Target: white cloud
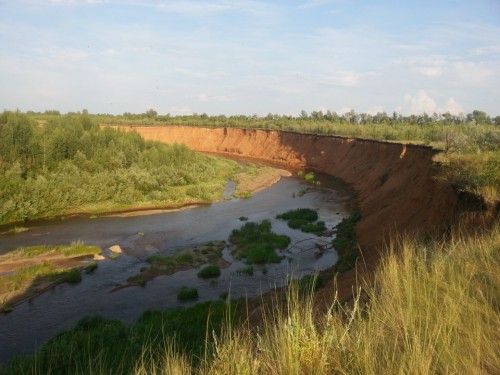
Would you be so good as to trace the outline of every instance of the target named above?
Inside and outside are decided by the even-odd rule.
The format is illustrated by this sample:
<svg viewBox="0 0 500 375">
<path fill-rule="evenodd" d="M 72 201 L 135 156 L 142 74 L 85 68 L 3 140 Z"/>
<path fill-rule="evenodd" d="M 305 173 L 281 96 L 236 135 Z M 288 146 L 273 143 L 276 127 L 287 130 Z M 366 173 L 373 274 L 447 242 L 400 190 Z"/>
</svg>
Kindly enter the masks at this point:
<svg viewBox="0 0 500 375">
<path fill-rule="evenodd" d="M 399 44 L 391 46 L 395 49 L 410 52 L 424 52 L 429 51 L 429 47 L 421 45 L 415 44 Z"/>
<path fill-rule="evenodd" d="M 484 46 L 473 49 L 472 54 L 476 56 L 484 56 L 489 55 L 500 54 L 500 45 L 490 45 L 488 46 Z"/>
<path fill-rule="evenodd" d="M 457 103 L 453 97 L 450 97 L 446 102 L 444 106 L 439 111 L 440 113 L 444 113 L 448 112 L 453 115 L 457 115 L 461 113 L 465 113 L 463 107 L 458 103 Z"/>
<path fill-rule="evenodd" d="M 367 112 L 367 114 L 374 115 L 378 114 L 376 113 L 380 113 L 384 112 L 384 108 L 381 106 L 373 106 L 375 107 L 371 107 Z"/>
<path fill-rule="evenodd" d="M 172 115 L 176 116 L 191 115 L 193 114 L 193 110 L 190 107 L 186 106 L 172 106 L 166 111 Z"/>
<path fill-rule="evenodd" d="M 437 77 L 442 75 L 443 71 L 441 67 L 437 66 L 430 66 L 426 67 L 421 67 L 415 68 L 415 72 L 416 71 L 421 74 L 428 77 Z"/>
<path fill-rule="evenodd" d="M 413 114 L 420 114 L 424 113 L 431 114 L 435 112 L 438 113 L 444 113 L 448 112 L 454 115 L 457 115 L 464 112 L 463 107 L 452 97 L 448 98 L 443 106 L 439 107 L 435 99 L 430 96 L 425 90 L 419 90 L 416 95 L 405 94 L 404 99 L 404 105 L 396 108 L 396 111 L 400 113 Z"/>
<path fill-rule="evenodd" d="M 404 103 L 403 108 L 413 114 L 432 113 L 436 111 L 437 107 L 435 100 L 428 95 L 424 90 L 419 90 L 417 94 L 413 96 L 408 94 L 404 95 Z"/>
<path fill-rule="evenodd" d="M 108 49 L 103 51 L 102 50 L 101 55 L 108 56 L 115 56 L 120 54 L 121 53 L 114 49 Z"/>
<path fill-rule="evenodd" d="M 326 77 L 326 83 L 346 87 L 354 87 L 358 85 L 360 77 L 357 73 L 345 71 L 340 71 L 330 76 Z"/>
<path fill-rule="evenodd" d="M 352 110 L 354 109 L 350 107 L 343 107 L 341 108 L 336 111 L 335 112 L 340 115 L 342 115 L 351 111 Z"/>
<path fill-rule="evenodd" d="M 489 68 L 483 64 L 479 64 L 472 62 L 458 62 L 454 64 L 455 70 L 459 78 L 465 82 L 470 84 L 477 85 L 488 83 L 489 79 L 493 75 L 493 71 Z"/>
</svg>

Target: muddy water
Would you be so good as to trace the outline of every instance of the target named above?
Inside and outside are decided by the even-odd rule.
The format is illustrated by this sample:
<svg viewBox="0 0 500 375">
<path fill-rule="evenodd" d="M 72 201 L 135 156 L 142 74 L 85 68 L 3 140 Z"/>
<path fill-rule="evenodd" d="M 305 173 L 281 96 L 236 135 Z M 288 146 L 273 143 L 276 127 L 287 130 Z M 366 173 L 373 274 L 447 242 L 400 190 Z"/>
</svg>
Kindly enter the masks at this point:
<svg viewBox="0 0 500 375">
<path fill-rule="evenodd" d="M 20 234 L 0 236 L 0 254 L 14 248 L 38 244 L 65 244 L 77 240 L 102 247 L 107 254 L 111 245 L 120 245 L 124 252 L 117 260 L 100 260 L 98 269 L 91 275 L 83 275 L 83 281 L 75 285 L 62 284 L 30 301 L 17 306 L 12 313 L 0 315 L 0 362 L 8 361 L 16 354 L 32 353 L 39 345 L 59 332 L 72 327 L 84 316 L 96 314 L 133 323 L 146 309 L 164 309 L 179 306 L 186 306 L 195 302 L 178 302 L 176 295 L 181 286 L 197 287 L 200 297 L 196 302 L 218 298 L 222 293 L 230 291 L 232 297 L 255 296 L 275 286 L 282 285 L 290 274 L 303 276 L 331 266 L 336 262 L 336 254 L 331 249 L 318 258 L 316 245 L 331 241 L 331 237 L 318 237 L 288 228 L 285 222 L 275 219 L 276 215 L 290 209 L 304 207 L 317 209 L 320 217 L 331 230 L 344 216 L 341 202 L 345 198 L 335 191 L 311 187 L 293 178 L 285 178 L 271 187 L 257 193 L 250 199 L 225 201 L 182 211 L 144 216 L 89 219 L 82 218 L 47 222 Z M 229 248 L 224 251 L 224 257 L 232 263 L 215 282 L 196 278 L 197 270 L 181 271 L 169 276 L 159 277 L 151 281 L 144 287 L 131 287 L 111 292 L 117 285 L 122 284 L 146 265 L 145 259 L 156 253 L 167 255 L 186 247 L 200 245 L 213 240 L 227 240 L 232 230 L 242 226 L 241 216 L 248 217 L 249 221 L 271 220 L 275 233 L 286 234 L 292 238 L 292 243 L 288 250 L 281 253 L 285 258 L 281 263 L 254 267 L 254 276 L 238 274 L 237 270 L 247 265 L 232 259 Z M 297 192 L 309 189 L 302 197 Z"/>
</svg>

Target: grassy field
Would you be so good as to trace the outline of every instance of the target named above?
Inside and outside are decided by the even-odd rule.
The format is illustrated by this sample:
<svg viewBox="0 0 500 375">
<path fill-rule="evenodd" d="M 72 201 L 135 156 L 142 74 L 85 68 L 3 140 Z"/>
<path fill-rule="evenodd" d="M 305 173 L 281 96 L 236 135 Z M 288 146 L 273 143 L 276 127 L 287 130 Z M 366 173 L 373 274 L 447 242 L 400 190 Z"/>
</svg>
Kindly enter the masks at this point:
<svg viewBox="0 0 500 375">
<path fill-rule="evenodd" d="M 277 374 L 496 374 L 500 366 L 500 273 L 500 229 L 498 225 L 484 235 L 466 238 L 458 235 L 445 242 L 439 240 L 422 242 L 409 237 L 392 243 L 376 274 L 374 288 L 359 295 L 353 303 L 346 306 L 334 301 L 327 312 L 319 313 L 314 306 L 313 282 L 304 294 L 304 285 L 298 284 L 287 289 L 284 298 L 278 297 L 272 307 L 264 308 L 264 317 L 258 330 L 241 319 L 237 324 L 225 303 L 205 304 L 186 310 L 146 313 L 138 323 L 128 326 L 118 322 L 99 320 L 82 323 L 75 329 L 60 335 L 38 350 L 36 356 L 18 359 L 0 374 L 108 374 L 112 373 L 131 374 Z M 243 318 L 245 309 L 240 309 Z"/>
</svg>

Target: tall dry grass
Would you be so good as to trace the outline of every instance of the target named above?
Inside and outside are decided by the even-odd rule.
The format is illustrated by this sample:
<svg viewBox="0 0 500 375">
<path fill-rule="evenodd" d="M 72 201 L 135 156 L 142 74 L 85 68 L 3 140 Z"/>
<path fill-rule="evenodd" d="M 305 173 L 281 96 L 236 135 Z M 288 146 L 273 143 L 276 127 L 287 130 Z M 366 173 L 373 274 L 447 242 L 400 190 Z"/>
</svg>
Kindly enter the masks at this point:
<svg viewBox="0 0 500 375">
<path fill-rule="evenodd" d="M 369 302 L 363 305 L 357 300 L 348 308 L 334 303 L 328 313 L 319 315 L 315 312 L 312 293 L 302 294 L 298 288 L 289 288 L 285 305 L 277 305 L 266 313 L 261 329 L 227 327 L 222 336 L 209 341 L 214 350 L 213 355 L 206 356 L 200 369 L 191 368 L 185 372 L 210 375 L 229 374 L 274 374 L 279 375 L 310 374 L 498 374 L 500 368 L 500 230 L 498 226 L 488 234 L 466 238 L 458 236 L 446 242 L 437 241 L 427 245 L 412 239 L 405 239 L 392 244 L 388 255 L 384 258 L 375 278 L 375 287 L 369 292 Z"/>
</svg>

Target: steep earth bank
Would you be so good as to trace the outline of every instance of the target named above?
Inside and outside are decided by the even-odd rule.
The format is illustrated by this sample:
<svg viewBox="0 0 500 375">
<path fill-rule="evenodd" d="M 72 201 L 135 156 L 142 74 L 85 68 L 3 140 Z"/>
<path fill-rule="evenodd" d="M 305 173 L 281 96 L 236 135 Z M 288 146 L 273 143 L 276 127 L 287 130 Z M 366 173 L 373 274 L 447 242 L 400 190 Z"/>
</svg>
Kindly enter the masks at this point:
<svg viewBox="0 0 500 375">
<path fill-rule="evenodd" d="M 224 128 L 206 128 L 174 126 L 163 127 L 157 126 L 120 126 L 122 130 L 138 132 L 146 139 L 172 144 L 181 142 L 194 150 L 225 155 L 239 156 L 294 167 L 305 168 L 339 177 L 354 187 L 358 192 L 358 205 L 363 217 L 356 228 L 365 262 L 370 265 L 375 263 L 379 256 L 379 251 L 390 234 L 419 231 L 424 233 L 449 225 L 457 203 L 457 194 L 450 187 L 440 183 L 434 177 L 435 173 L 432 158 L 436 151 L 427 147 L 337 137 L 308 135 L 286 132 Z M 350 284 L 350 275 L 346 275 L 338 282 Z"/>
</svg>

